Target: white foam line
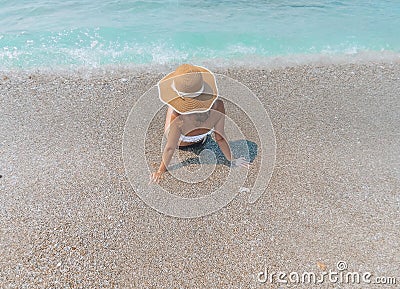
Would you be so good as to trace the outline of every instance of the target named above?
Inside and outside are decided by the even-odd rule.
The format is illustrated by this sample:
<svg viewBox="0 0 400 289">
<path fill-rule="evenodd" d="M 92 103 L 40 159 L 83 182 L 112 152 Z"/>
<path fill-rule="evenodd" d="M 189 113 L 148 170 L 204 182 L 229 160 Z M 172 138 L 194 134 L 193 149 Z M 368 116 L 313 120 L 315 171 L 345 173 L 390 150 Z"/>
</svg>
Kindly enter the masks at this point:
<svg viewBox="0 0 400 289">
<path fill-rule="evenodd" d="M 20 68 L 12 68 L 0 69 L 0 73 L 17 72 L 38 73 L 67 75 L 74 74 L 86 76 L 95 75 L 104 75 L 117 74 L 122 72 L 153 73 L 167 73 L 173 70 L 179 65 L 183 63 L 190 63 L 204 66 L 212 70 L 223 70 L 227 68 L 238 69 L 269 69 L 310 65 L 360 64 L 377 63 L 400 63 L 400 53 L 389 51 L 362 51 L 352 54 L 302 54 L 282 56 L 266 57 L 256 55 L 247 57 L 240 59 L 223 59 L 219 58 L 207 59 L 198 59 L 190 61 L 183 60 L 159 63 L 139 64 L 132 63 L 120 64 L 111 64 L 91 66 L 77 65 L 62 65 L 54 67 L 50 66 L 44 67 Z"/>
</svg>

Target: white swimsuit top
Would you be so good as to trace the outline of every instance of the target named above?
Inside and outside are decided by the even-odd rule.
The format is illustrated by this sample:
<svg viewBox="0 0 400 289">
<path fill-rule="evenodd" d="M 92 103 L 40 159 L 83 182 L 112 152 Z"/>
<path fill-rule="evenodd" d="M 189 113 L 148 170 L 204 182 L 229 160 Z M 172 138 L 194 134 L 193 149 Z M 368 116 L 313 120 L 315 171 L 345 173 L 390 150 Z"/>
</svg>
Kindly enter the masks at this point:
<svg viewBox="0 0 400 289">
<path fill-rule="evenodd" d="M 212 128 L 211 130 L 204 134 L 192 136 L 186 136 L 181 134 L 180 138 L 180 141 L 189 142 L 198 142 L 204 139 L 206 136 L 211 134 L 214 130 Z"/>
</svg>

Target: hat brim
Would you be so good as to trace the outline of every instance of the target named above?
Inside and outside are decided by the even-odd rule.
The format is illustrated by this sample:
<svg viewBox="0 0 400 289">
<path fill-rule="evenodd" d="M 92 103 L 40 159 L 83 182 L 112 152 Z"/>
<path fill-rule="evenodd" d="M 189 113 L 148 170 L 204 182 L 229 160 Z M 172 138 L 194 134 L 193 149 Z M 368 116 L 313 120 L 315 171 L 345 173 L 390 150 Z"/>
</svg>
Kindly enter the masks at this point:
<svg viewBox="0 0 400 289">
<path fill-rule="evenodd" d="M 196 67 L 202 75 L 204 86 L 203 92 L 199 96 L 193 97 L 182 97 L 178 95 L 176 91 L 173 90 L 171 86 L 174 78 L 181 76 L 174 71 L 162 78 L 157 84 L 159 93 L 159 97 L 161 101 L 171 107 L 180 114 L 187 114 L 199 112 L 205 112 L 209 110 L 212 106 L 218 97 L 218 91 L 214 74 L 206 68 L 200 66 L 196 66 Z"/>
</svg>

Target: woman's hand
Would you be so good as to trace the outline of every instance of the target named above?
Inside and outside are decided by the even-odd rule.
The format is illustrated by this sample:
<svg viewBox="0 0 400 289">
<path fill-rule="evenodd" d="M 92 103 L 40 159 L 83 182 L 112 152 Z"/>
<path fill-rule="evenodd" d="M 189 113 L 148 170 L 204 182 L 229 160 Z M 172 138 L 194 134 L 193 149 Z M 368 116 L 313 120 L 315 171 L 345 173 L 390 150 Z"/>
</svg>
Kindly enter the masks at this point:
<svg viewBox="0 0 400 289">
<path fill-rule="evenodd" d="M 231 161 L 231 166 L 234 167 L 244 167 L 248 168 L 250 166 L 250 162 L 247 161 L 244 157 L 240 157 L 240 158 L 235 159 Z"/>
<path fill-rule="evenodd" d="M 150 179 L 149 184 L 153 183 L 151 182 L 159 183 L 160 180 L 164 178 L 163 172 L 159 171 L 155 172 L 150 175 Z"/>
</svg>

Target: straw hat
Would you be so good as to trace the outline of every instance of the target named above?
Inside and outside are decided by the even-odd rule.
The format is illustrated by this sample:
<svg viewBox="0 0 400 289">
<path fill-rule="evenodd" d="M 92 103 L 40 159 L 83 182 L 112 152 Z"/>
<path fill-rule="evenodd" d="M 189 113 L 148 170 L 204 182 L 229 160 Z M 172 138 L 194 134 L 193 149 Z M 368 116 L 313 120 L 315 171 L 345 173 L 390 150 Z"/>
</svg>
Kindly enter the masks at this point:
<svg viewBox="0 0 400 289">
<path fill-rule="evenodd" d="M 159 81 L 158 86 L 160 100 L 171 107 L 177 112 L 181 114 L 187 114 L 199 112 L 206 112 L 211 108 L 218 96 L 217 88 L 214 74 L 204 67 L 187 64 L 182 64 L 177 69 L 166 76 Z"/>
</svg>

